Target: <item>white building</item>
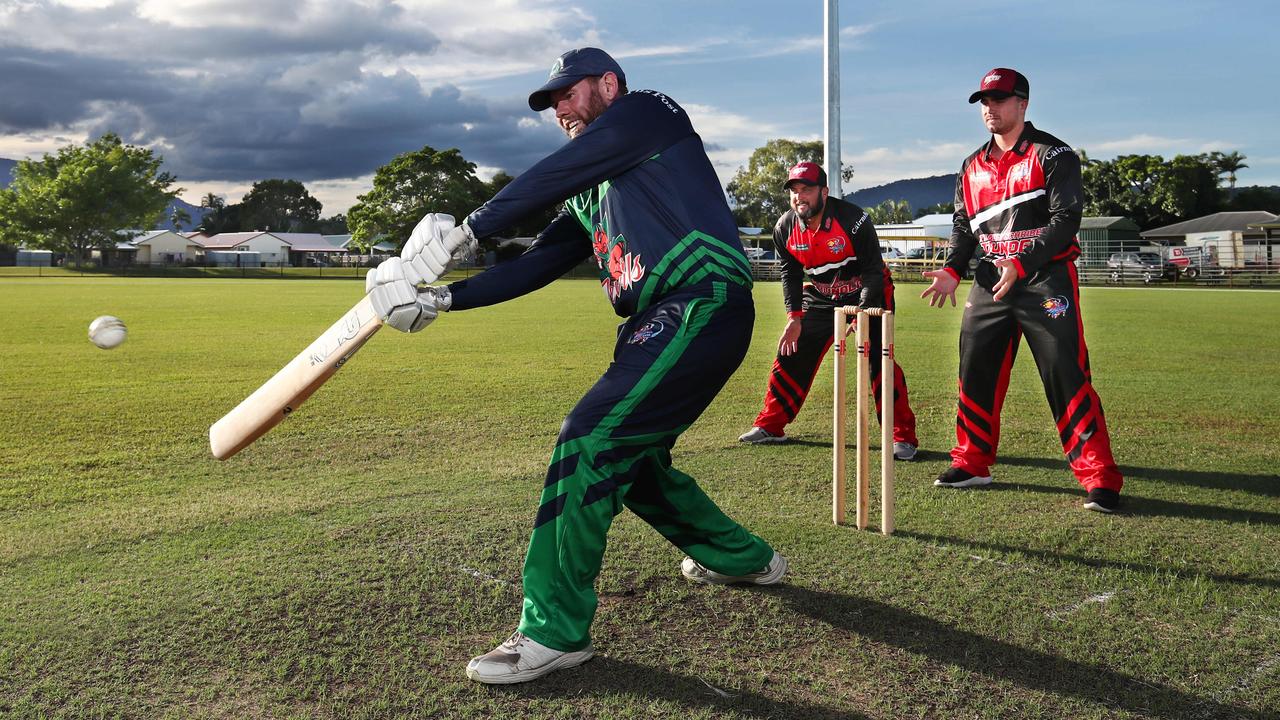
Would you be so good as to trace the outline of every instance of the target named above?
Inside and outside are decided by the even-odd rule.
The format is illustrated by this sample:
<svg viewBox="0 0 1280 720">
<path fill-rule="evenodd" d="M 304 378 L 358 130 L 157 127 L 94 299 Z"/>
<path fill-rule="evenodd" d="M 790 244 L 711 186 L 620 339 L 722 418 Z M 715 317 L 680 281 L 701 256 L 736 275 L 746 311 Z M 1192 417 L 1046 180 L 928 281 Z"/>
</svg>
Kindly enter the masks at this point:
<svg viewBox="0 0 1280 720">
<path fill-rule="evenodd" d="M 159 230 L 143 233 L 126 242 L 135 250 L 134 262 L 138 264 L 154 265 L 163 264 L 177 264 L 190 260 L 195 260 L 205 251 L 200 241 L 169 230 Z M 125 249 L 119 245 L 117 249 Z"/>
</svg>

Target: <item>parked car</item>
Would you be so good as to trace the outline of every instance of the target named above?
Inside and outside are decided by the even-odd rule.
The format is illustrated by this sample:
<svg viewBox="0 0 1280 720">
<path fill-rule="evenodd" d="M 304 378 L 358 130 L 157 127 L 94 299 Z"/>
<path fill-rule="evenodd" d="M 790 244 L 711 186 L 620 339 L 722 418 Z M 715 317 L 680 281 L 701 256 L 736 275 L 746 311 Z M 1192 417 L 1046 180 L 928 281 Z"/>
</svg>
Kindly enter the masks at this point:
<svg viewBox="0 0 1280 720">
<path fill-rule="evenodd" d="M 1151 252 L 1122 252 L 1112 254 L 1108 259 L 1106 264 L 1110 271 L 1111 281 L 1120 282 L 1128 278 L 1139 278 L 1145 283 L 1150 283 L 1159 280 L 1172 272 L 1172 268 L 1167 266 L 1159 254 Z"/>
<path fill-rule="evenodd" d="M 757 247 L 746 247 L 744 250 L 749 260 L 772 260 L 777 258 L 773 250 Z"/>
<path fill-rule="evenodd" d="M 905 255 L 905 259 L 910 260 L 944 260 L 948 250 L 944 247 L 936 247 L 932 248 L 924 247 L 916 247 L 909 250 Z"/>
<path fill-rule="evenodd" d="M 906 256 L 902 251 L 887 245 L 881 245 L 880 247 L 882 258 L 886 260 L 897 259 L 902 259 Z"/>
</svg>

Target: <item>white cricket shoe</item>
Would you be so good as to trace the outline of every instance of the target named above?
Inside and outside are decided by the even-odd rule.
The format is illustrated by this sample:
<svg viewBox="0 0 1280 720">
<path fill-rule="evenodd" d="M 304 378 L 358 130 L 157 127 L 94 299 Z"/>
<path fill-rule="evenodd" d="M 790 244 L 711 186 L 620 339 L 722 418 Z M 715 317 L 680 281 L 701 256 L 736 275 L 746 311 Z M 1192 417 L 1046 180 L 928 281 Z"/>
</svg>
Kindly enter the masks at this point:
<svg viewBox="0 0 1280 720">
<path fill-rule="evenodd" d="M 494 650 L 474 658 L 467 664 L 466 673 L 471 680 L 487 684 L 511 684 L 525 682 L 539 678 L 556 670 L 578 666 L 593 657 L 594 649 L 590 644 L 584 649 L 573 652 L 564 652 L 549 648 L 516 631 Z"/>
<path fill-rule="evenodd" d="M 761 585 L 771 585 L 780 582 L 788 568 L 788 562 L 786 558 L 775 551 L 771 561 L 760 571 L 741 576 L 730 576 L 715 572 L 698 563 L 690 557 L 685 557 L 681 565 L 681 572 L 688 579 L 698 583 L 719 585 L 741 583 L 749 583 Z"/>
<path fill-rule="evenodd" d="M 740 442 L 752 444 L 776 444 L 785 443 L 789 441 L 788 437 L 784 435 L 775 435 L 767 431 L 760 427 L 753 427 L 752 429 L 744 433 L 738 438 Z"/>
<path fill-rule="evenodd" d="M 917 447 L 911 443 L 903 442 L 893 442 L 893 455 L 896 460 L 907 461 L 911 461 L 916 457 L 917 451 Z"/>
</svg>

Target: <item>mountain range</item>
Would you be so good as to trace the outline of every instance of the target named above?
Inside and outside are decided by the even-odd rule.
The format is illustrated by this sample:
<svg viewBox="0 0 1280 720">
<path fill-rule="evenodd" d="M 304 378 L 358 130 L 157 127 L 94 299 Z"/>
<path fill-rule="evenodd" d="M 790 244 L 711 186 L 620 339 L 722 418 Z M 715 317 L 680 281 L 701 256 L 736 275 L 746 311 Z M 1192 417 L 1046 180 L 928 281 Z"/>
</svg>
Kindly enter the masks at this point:
<svg viewBox="0 0 1280 720">
<path fill-rule="evenodd" d="M 906 179 L 864 189 L 844 195 L 845 199 L 867 209 L 871 208 L 887 200 L 906 200 L 913 212 L 942 203 L 954 203 L 957 174 L 953 173 L 924 178 Z"/>
</svg>

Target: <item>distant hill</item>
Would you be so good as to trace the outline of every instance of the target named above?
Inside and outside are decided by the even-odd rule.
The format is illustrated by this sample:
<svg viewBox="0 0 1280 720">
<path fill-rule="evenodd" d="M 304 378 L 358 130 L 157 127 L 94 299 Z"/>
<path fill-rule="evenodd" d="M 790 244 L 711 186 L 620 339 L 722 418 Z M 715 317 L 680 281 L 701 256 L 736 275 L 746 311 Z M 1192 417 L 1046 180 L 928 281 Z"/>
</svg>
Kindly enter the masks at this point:
<svg viewBox="0 0 1280 720">
<path fill-rule="evenodd" d="M 163 215 L 160 222 L 153 229 L 179 230 L 170 221 L 175 207 L 185 210 L 190 218 L 190 222 L 184 223 L 180 231 L 190 231 L 200 224 L 205 214 L 211 211 L 211 209 L 192 205 L 178 198 L 176 198 L 170 202 Z"/>
<path fill-rule="evenodd" d="M 845 195 L 845 199 L 865 208 L 871 208 L 886 200 L 906 200 L 913 211 L 943 203 L 953 203 L 955 196 L 955 188 L 957 173 L 930 177 L 901 180 L 882 185 L 864 189 Z"/>
<path fill-rule="evenodd" d="M 12 171 L 18 161 L 4 158 L 0 158 L 0 188 L 7 188 L 12 180 Z"/>
</svg>

